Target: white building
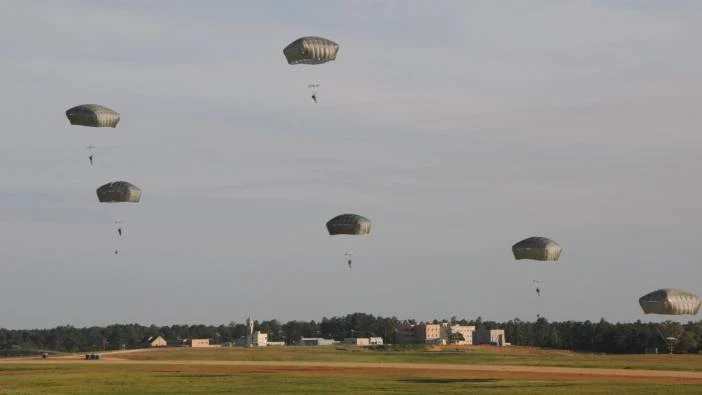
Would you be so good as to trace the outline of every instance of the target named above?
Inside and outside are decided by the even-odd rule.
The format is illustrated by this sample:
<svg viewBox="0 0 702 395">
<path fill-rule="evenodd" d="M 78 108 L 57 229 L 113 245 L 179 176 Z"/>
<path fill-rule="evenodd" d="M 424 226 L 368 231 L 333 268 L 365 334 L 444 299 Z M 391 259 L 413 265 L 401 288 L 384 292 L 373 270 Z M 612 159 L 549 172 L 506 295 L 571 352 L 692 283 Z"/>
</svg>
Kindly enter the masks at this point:
<svg viewBox="0 0 702 395">
<path fill-rule="evenodd" d="M 246 321 L 247 331 L 246 335 L 236 340 L 235 343 L 237 346 L 246 347 L 264 347 L 268 345 L 268 334 L 260 331 L 254 331 L 254 323 L 249 316 Z"/>
<path fill-rule="evenodd" d="M 259 331 L 255 331 L 252 336 L 252 340 L 251 345 L 255 347 L 264 347 L 268 345 L 268 334 L 266 333 L 262 333 Z"/>
<path fill-rule="evenodd" d="M 320 346 L 333 345 L 338 343 L 334 340 L 332 339 L 316 338 L 308 338 L 302 337 L 298 343 L 298 345 L 305 346 Z"/>
<path fill-rule="evenodd" d="M 499 346 L 505 346 L 510 344 L 506 342 L 505 331 L 502 329 L 486 329 L 482 328 L 484 329 L 479 329 L 476 333 L 476 344 L 491 344 Z"/>
</svg>

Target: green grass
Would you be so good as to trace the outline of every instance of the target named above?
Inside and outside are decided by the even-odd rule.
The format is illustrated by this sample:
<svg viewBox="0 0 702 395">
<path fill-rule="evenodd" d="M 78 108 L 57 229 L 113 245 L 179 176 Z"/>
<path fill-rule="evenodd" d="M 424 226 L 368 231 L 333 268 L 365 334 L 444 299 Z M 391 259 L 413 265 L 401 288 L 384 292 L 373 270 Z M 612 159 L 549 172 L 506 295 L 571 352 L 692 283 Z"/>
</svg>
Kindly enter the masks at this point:
<svg viewBox="0 0 702 395">
<path fill-rule="evenodd" d="M 155 350 L 121 355 L 125 359 L 158 361 L 177 360 L 254 361 L 295 361 L 340 362 L 403 363 L 472 364 L 541 366 L 637 369 L 702 371 L 702 355 L 606 355 L 582 354 L 559 351 L 524 350 L 519 348 L 495 350 L 463 348 L 458 351 L 454 348 L 447 348 L 442 351 L 376 351 L 353 347 L 271 347 L 260 349 L 229 348 L 195 349 L 188 348 Z"/>
<path fill-rule="evenodd" d="M 131 394 L 182 393 L 330 394 L 463 394 L 467 393 L 572 394 L 606 393 L 629 394 L 653 394 L 702 393 L 702 385 L 639 382 L 635 379 L 596 378 L 592 377 L 561 379 L 556 376 L 506 375 L 497 373 L 448 370 L 404 369 L 381 369 L 369 367 L 326 368 L 291 366 L 255 366 L 200 364 L 196 361 L 298 361 L 416 363 L 487 364 L 613 368 L 691 370 L 702 370 L 702 355 L 633 355 L 605 356 L 543 350 L 467 348 L 457 350 L 451 347 L 440 350 L 374 351 L 350 347 L 272 347 L 267 349 L 226 348 L 149 350 L 132 353 L 116 354 L 113 358 L 132 359 L 130 364 L 104 361 L 76 361 L 65 360 L 61 363 L 43 362 L 37 358 L 36 364 L 16 362 L 0 363 L 0 394 L 31 393 L 73 394 L 103 392 Z M 192 361 L 184 364 L 168 364 L 173 360 Z M 536 379 L 531 377 L 545 377 L 549 379 Z"/>
<path fill-rule="evenodd" d="M 44 393 L 67 394 L 103 392 L 131 394 L 178 393 L 245 393 L 268 394 L 376 394 L 463 394 L 467 393 L 572 394 L 602 393 L 639 394 L 702 393 L 702 386 L 641 383 L 550 381 L 538 380 L 505 380 L 497 378 L 448 377 L 393 375 L 371 375 L 328 372 L 322 375 L 311 372 L 229 372 L 224 369 L 209 372 L 194 366 L 126 365 L 114 365 L 99 362 L 78 364 L 9 366 L 11 368 L 0 371 L 0 394 L 27 393 Z"/>
</svg>

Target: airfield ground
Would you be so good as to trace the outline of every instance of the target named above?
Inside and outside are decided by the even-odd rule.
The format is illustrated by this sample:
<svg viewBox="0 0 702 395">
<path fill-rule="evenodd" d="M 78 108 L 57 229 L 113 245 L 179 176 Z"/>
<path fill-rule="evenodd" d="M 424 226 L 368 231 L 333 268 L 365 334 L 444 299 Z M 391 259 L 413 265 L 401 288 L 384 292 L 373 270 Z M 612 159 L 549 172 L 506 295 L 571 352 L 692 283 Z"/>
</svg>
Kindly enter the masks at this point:
<svg viewBox="0 0 702 395">
<path fill-rule="evenodd" d="M 70 393 L 103 392 L 128 393 L 239 393 L 276 394 L 285 393 L 314 394 L 363 393 L 405 394 L 478 393 L 637 393 L 702 393 L 702 355 L 597 355 L 517 347 L 496 348 L 475 346 L 461 347 L 449 346 L 427 350 L 391 351 L 375 351 L 349 347 L 289 347 L 258 349 L 231 348 L 142 350 L 131 352 L 102 353 L 104 359 L 97 361 L 83 361 L 83 355 L 70 355 L 46 359 L 22 358 L 0 360 L 0 393 Z"/>
</svg>

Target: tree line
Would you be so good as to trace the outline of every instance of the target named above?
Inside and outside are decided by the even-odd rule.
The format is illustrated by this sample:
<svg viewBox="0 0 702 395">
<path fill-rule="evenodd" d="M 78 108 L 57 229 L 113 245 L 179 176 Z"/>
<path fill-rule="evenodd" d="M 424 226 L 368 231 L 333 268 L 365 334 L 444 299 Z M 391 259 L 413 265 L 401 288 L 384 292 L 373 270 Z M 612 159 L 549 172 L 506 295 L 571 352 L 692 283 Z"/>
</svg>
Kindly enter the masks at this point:
<svg viewBox="0 0 702 395">
<path fill-rule="evenodd" d="M 484 321 L 479 317 L 474 320 L 452 318 L 445 320 L 434 320 L 433 323 L 447 322 L 464 325 L 474 325 L 478 328 L 495 329 L 504 329 L 507 341 L 515 345 L 542 347 L 601 353 L 642 353 L 647 348 L 658 348 L 661 352 L 666 349 L 665 337 L 674 337 L 678 339 L 675 348 L 675 353 L 697 353 L 702 351 L 702 321 L 683 323 L 668 322 L 657 324 L 638 321 L 631 323 L 611 323 L 602 319 L 598 322 L 584 321 L 550 322 L 543 317 L 532 323 L 515 319 L 505 322 Z M 64 326 L 48 329 L 12 330 L 0 329 L 0 350 L 47 350 L 67 352 L 80 352 L 142 347 L 141 342 L 148 336 L 161 336 L 171 343 L 192 338 L 207 338 L 216 344 L 225 344 L 245 336 L 247 332 L 246 324 L 231 322 L 227 325 L 175 325 L 165 326 L 130 324 L 119 324 L 79 328 Z M 254 329 L 268 334 L 270 341 L 281 341 L 292 345 L 302 337 L 321 337 L 339 340 L 351 337 L 382 337 L 385 343 L 394 343 L 398 329 L 417 323 L 413 320 L 400 320 L 395 317 L 383 317 L 362 313 L 355 313 L 339 317 L 324 318 L 320 321 L 290 321 L 283 323 L 277 320 L 254 321 Z"/>
</svg>

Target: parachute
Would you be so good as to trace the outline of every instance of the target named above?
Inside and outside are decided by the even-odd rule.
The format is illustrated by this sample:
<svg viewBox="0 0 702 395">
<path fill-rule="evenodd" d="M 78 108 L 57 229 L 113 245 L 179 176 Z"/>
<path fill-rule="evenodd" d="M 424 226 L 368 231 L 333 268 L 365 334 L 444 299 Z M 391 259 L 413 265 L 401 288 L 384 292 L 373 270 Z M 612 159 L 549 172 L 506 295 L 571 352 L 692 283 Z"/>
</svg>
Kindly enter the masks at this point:
<svg viewBox="0 0 702 395">
<path fill-rule="evenodd" d="M 326 223 L 326 226 L 330 236 L 339 235 L 366 235 L 370 234 L 371 226 L 371 221 L 361 215 L 353 214 L 342 214 L 333 218 Z"/>
<path fill-rule="evenodd" d="M 101 186 L 96 191 L 100 203 L 139 203 L 142 193 L 141 189 L 130 183 L 125 181 L 116 181 Z M 119 239 L 121 239 L 124 233 L 124 220 L 114 220 Z M 112 207 L 116 210 L 108 210 L 111 217 L 117 216 L 116 207 Z M 118 249 L 115 249 L 114 254 L 118 255 Z M 121 213 L 118 218 L 121 218 L 124 213 Z"/>
<path fill-rule="evenodd" d="M 544 261 L 557 261 L 561 255 L 562 248 L 559 244 L 552 240 L 544 237 L 530 237 L 513 245 L 512 248 L 515 260 L 526 259 Z"/>
<path fill-rule="evenodd" d="M 291 65 L 305 64 L 312 65 L 322 64 L 336 59 L 339 48 L 338 44 L 328 39 L 320 37 L 309 36 L 300 38 L 294 41 L 284 48 L 283 52 L 287 61 Z"/>
<path fill-rule="evenodd" d="M 139 203 L 142 191 L 141 189 L 130 183 L 125 181 L 116 181 L 104 185 L 98 188 L 96 191 L 98 198 L 101 203 L 118 203 L 122 202 L 127 203 Z"/>
<path fill-rule="evenodd" d="M 559 259 L 562 249 L 560 245 L 553 240 L 543 237 L 529 237 L 513 245 L 512 250 L 515 260 L 527 259 L 541 261 L 556 261 Z M 533 280 L 533 283 L 537 284 L 536 290 L 536 311 L 537 319 L 541 317 L 541 295 L 542 287 L 538 285 L 543 282 L 540 280 Z M 531 274 L 537 275 L 535 272 Z"/>
<path fill-rule="evenodd" d="M 366 235 L 370 234 L 371 226 L 371 221 L 361 215 L 353 214 L 342 214 L 333 218 L 326 223 L 326 227 L 330 236 L 339 235 L 351 235 L 355 236 L 360 235 Z M 348 267 L 351 269 L 353 253 L 348 249 L 344 254 Z"/>
<path fill-rule="evenodd" d="M 120 120 L 120 114 L 106 107 L 95 104 L 86 104 L 73 107 L 66 111 L 66 115 L 71 125 L 78 125 L 92 127 L 110 127 L 115 128 Z"/>
<path fill-rule="evenodd" d="M 645 315 L 646 314 L 675 315 L 696 315 L 700 308 L 702 302 L 695 294 L 678 289 L 668 288 L 657 290 L 649 293 L 639 298 L 639 303 Z M 656 327 L 658 333 L 663 341 L 668 344 L 670 354 L 673 354 L 677 338 L 673 336 L 664 336 L 660 329 Z"/>
<path fill-rule="evenodd" d="M 667 289 L 660 289 L 647 294 L 639 298 L 639 303 L 642 309 L 645 314 L 678 315 L 696 315 L 700 308 L 702 302 L 695 294 L 682 290 L 669 288 Z"/>
</svg>

